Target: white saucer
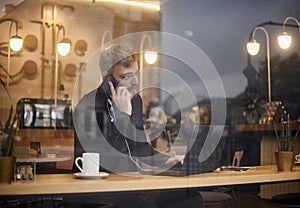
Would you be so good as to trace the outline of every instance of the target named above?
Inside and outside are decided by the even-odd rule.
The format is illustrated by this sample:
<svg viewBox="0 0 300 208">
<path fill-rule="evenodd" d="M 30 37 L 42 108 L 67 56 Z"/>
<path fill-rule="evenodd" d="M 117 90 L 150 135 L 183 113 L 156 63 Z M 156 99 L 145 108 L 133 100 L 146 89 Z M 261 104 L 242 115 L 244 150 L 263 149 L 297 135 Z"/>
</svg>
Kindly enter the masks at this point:
<svg viewBox="0 0 300 208">
<path fill-rule="evenodd" d="M 77 178 L 82 179 L 99 179 L 109 176 L 109 174 L 105 172 L 100 172 L 97 174 L 84 174 L 80 172 L 72 174 Z"/>
<path fill-rule="evenodd" d="M 299 165 L 300 165 L 300 161 L 295 161 L 294 164 Z"/>
</svg>

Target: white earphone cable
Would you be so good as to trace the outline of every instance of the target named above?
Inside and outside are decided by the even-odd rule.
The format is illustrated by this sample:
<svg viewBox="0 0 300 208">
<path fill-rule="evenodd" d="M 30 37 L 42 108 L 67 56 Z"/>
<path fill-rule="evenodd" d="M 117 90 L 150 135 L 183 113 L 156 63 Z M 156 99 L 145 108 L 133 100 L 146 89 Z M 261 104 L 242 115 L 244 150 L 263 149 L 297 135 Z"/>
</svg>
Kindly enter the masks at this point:
<svg viewBox="0 0 300 208">
<path fill-rule="evenodd" d="M 129 156 L 131 160 L 139 169 L 144 170 L 132 157 L 131 152 L 127 141 L 125 138 L 125 142 L 128 150 Z"/>
</svg>

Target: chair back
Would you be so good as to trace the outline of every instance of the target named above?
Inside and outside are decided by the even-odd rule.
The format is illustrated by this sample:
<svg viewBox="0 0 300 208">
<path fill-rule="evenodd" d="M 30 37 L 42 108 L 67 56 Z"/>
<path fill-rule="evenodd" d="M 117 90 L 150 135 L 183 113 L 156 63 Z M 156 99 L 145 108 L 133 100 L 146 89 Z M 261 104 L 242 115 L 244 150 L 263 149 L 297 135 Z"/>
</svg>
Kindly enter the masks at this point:
<svg viewBox="0 0 300 208">
<path fill-rule="evenodd" d="M 232 166 L 236 166 L 239 167 L 240 166 L 240 162 L 243 156 L 244 151 L 242 150 L 238 151 L 235 151 L 233 158 L 232 165 Z"/>
</svg>

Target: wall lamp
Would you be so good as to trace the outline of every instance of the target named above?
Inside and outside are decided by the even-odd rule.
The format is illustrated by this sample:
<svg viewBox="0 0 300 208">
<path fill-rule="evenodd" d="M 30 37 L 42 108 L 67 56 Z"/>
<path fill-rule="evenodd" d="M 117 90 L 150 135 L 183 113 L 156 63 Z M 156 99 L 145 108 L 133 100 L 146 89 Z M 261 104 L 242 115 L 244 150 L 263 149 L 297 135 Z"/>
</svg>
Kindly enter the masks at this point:
<svg viewBox="0 0 300 208">
<path fill-rule="evenodd" d="M 157 58 L 157 52 L 156 52 L 152 50 L 144 50 L 144 45 L 146 40 L 148 41 L 149 45 L 152 45 L 151 37 L 147 35 L 144 35 L 140 43 L 140 54 L 139 61 L 140 67 L 139 65 L 140 71 L 139 77 L 140 83 L 140 89 L 142 89 L 143 85 L 143 73 L 142 71 L 144 67 L 143 68 L 144 59 L 145 57 L 145 61 L 149 64 L 154 64 L 156 62 Z M 144 54 L 144 58 L 143 56 Z"/>
<path fill-rule="evenodd" d="M 264 33 L 266 37 L 267 45 L 267 66 L 268 84 L 268 102 L 271 103 L 271 79 L 270 62 L 270 50 L 269 35 L 267 31 L 264 27 L 255 27 L 251 35 L 251 39 L 247 44 L 247 50 L 249 54 L 253 56 L 258 54 L 260 49 L 260 44 L 254 39 L 256 31 L 258 30 L 262 30 Z"/>
<path fill-rule="evenodd" d="M 71 41 L 67 38 L 65 36 L 65 29 L 63 25 L 59 25 L 61 26 L 58 26 L 57 36 L 57 40 L 59 36 L 59 33 L 62 29 L 63 33 L 63 38 L 58 42 L 57 43 L 57 52 L 60 54 L 58 55 L 64 56 L 68 55 L 69 51 L 70 53 L 71 45 Z"/>
<path fill-rule="evenodd" d="M 292 39 L 290 35 L 287 34 L 289 33 L 287 33 L 285 28 L 286 26 L 287 21 L 290 20 L 294 20 L 297 24 L 299 31 L 299 36 L 300 34 L 300 24 L 298 20 L 294 17 L 289 17 L 285 18 L 285 19 L 283 23 L 283 34 L 278 36 L 277 38 L 279 46 L 283 49 L 286 49 L 290 47 Z"/>
<path fill-rule="evenodd" d="M 16 52 L 21 50 L 23 45 L 23 39 L 18 34 L 18 29 L 22 27 L 22 23 L 19 21 L 15 19 L 11 18 L 7 18 L 0 20 L 0 25 L 2 22 L 9 21 L 11 22 L 9 29 L 9 40 L 8 55 L 7 72 L 7 79 L 6 83 L 8 89 L 9 86 L 9 82 L 10 66 L 11 50 L 16 51 Z M 11 36 L 13 24 L 15 24 L 16 31 L 15 35 Z"/>
<path fill-rule="evenodd" d="M 65 29 L 63 25 L 57 25 L 58 28 L 57 33 L 56 40 L 55 65 L 55 80 L 54 103 L 54 125 L 55 130 L 56 128 L 56 120 L 57 104 L 58 86 L 58 55 L 65 56 L 69 54 L 71 47 L 71 41 L 65 37 Z M 56 41 L 58 40 L 60 31 L 63 31 L 63 37 L 60 41 Z"/>
<path fill-rule="evenodd" d="M 16 52 L 21 50 L 23 45 L 23 41 L 22 37 L 18 35 L 18 29 L 22 27 L 22 26 L 21 22 L 16 20 L 12 18 L 8 18 L 0 21 L 0 23 L 4 22 L 5 21 L 9 21 L 11 22 L 9 30 L 9 44 L 11 49 Z M 14 22 L 15 24 L 15 28 L 16 32 L 15 35 L 11 35 L 12 31 L 12 29 Z"/>
</svg>

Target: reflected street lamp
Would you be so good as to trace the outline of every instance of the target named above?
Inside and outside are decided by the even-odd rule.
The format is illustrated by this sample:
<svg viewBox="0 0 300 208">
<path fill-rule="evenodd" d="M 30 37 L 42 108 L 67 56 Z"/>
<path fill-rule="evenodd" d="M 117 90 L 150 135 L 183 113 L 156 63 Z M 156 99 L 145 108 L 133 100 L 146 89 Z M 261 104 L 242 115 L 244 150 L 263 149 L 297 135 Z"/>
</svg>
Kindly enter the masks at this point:
<svg viewBox="0 0 300 208">
<path fill-rule="evenodd" d="M 289 17 L 285 18 L 285 19 L 283 23 L 283 34 L 277 37 L 279 46 L 283 49 L 286 49 L 290 47 L 292 39 L 290 35 L 289 36 L 285 29 L 287 21 L 290 20 L 294 20 L 297 24 L 299 31 L 299 36 L 300 34 L 300 24 L 298 20 L 294 17 Z"/>
<path fill-rule="evenodd" d="M 106 37 L 108 36 L 110 42 L 111 39 L 112 41 L 112 36 L 109 30 L 106 30 L 103 34 L 101 38 L 101 47 L 103 47 L 104 46 Z"/>
<path fill-rule="evenodd" d="M 150 36 L 146 35 L 144 35 L 140 43 L 140 50 L 139 65 L 140 71 L 139 75 L 140 89 L 141 90 L 143 86 L 143 68 L 144 58 L 148 64 L 154 64 L 156 62 L 157 58 L 157 52 L 156 52 L 152 50 L 145 50 L 144 52 L 144 45 L 146 40 L 148 41 L 149 45 L 152 45 L 151 38 Z M 143 56 L 144 54 L 144 57 Z"/>
<path fill-rule="evenodd" d="M 256 31 L 258 30 L 262 30 L 264 33 L 266 37 L 267 45 L 267 67 L 268 85 L 268 102 L 271 103 L 271 79 L 270 62 L 270 50 L 269 35 L 265 28 L 263 27 L 255 27 L 253 31 L 252 32 L 251 39 L 252 40 L 247 43 L 247 50 L 249 54 L 253 56 L 258 54 L 258 53 L 260 49 L 260 44 L 254 39 Z"/>
<path fill-rule="evenodd" d="M 156 53 L 158 52 L 152 51 L 145 51 L 144 57 L 146 62 L 149 64 L 154 64 L 156 62 L 158 54 Z"/>
</svg>

